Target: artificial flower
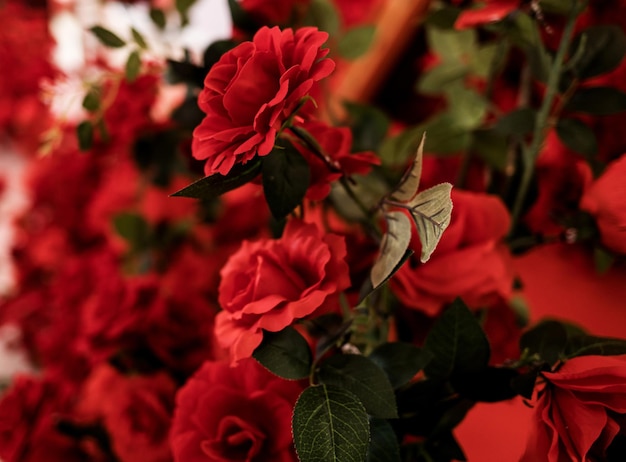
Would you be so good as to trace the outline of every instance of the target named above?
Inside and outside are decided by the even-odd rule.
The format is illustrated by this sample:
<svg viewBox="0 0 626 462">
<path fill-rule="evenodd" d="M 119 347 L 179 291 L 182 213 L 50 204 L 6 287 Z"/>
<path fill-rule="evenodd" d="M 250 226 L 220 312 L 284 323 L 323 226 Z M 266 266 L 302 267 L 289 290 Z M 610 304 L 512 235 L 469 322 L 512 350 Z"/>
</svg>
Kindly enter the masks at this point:
<svg viewBox="0 0 626 462">
<path fill-rule="evenodd" d="M 276 137 L 284 122 L 291 116 L 304 97 L 308 95 L 314 83 L 328 76 L 334 68 L 333 61 L 325 58 L 329 50 L 320 48 L 329 35 L 309 26 L 295 30 L 263 27 L 255 35 L 252 41 L 245 42 L 224 54 L 208 73 L 198 100 L 199 107 L 207 114 L 200 125 L 194 130 L 192 148 L 195 159 L 206 160 L 204 171 L 207 176 L 217 173 L 226 175 L 234 165 L 248 162 L 256 156 L 265 156 L 272 151 Z"/>
<path fill-rule="evenodd" d="M 251 355 L 253 351 L 262 341 L 262 329 L 277 332 L 290 325 L 296 320 L 318 313 L 343 290 L 349 286 L 348 268 L 345 262 L 346 250 L 344 239 L 334 234 L 323 234 L 315 225 L 293 220 L 288 223 L 281 238 L 277 240 L 265 239 L 253 242 L 245 241 L 237 252 L 231 256 L 222 269 L 218 300 L 223 310 L 216 317 L 216 336 L 222 346 L 229 349 L 234 362 Z"/>
<path fill-rule="evenodd" d="M 623 435 L 626 428 L 626 356 L 582 356 L 568 360 L 558 371 L 541 373 L 546 382 L 534 408 L 534 420 L 529 442 L 521 462 L 555 462 L 609 460 L 607 452 L 617 435 Z"/>
<path fill-rule="evenodd" d="M 187 382 L 179 391 L 176 398 L 176 407 L 170 435 L 171 445 L 175 462 L 293 462 L 297 461 L 291 437 L 291 417 L 296 398 L 302 389 L 298 382 L 283 381 L 270 373 L 252 359 L 247 359 L 238 363 L 237 367 L 230 367 L 228 362 L 206 362 Z"/>
</svg>

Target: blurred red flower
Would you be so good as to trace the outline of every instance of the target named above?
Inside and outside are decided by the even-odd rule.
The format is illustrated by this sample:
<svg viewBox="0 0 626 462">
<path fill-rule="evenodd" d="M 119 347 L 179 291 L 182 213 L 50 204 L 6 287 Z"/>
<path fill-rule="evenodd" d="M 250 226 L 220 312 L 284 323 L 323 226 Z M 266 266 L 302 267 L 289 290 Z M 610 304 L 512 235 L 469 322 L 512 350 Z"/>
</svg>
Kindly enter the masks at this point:
<svg viewBox="0 0 626 462">
<path fill-rule="evenodd" d="M 580 207 L 594 216 L 601 235 L 602 241 L 609 249 L 622 254 L 626 254 L 626 181 L 626 153 L 618 159 L 611 163 L 600 177 L 592 183 L 581 199 Z"/>
<path fill-rule="evenodd" d="M 171 460 L 170 448 L 167 440 L 174 404 L 176 385 L 172 379 L 164 372 L 148 375 L 124 375 L 105 362 L 95 369 L 84 385 L 79 403 L 79 412 L 83 419 L 92 419 L 102 422 L 110 438 L 113 451 L 121 462 L 166 462 Z"/>
<path fill-rule="evenodd" d="M 238 363 L 237 367 L 230 367 L 227 362 L 206 362 L 178 392 L 170 439 L 175 462 L 201 462 L 205 461 L 224 462 L 240 461 L 255 462 L 297 462 L 291 435 L 291 417 L 294 404 L 302 388 L 298 382 L 282 380 L 268 372 L 254 360 L 248 359 Z"/>
</svg>

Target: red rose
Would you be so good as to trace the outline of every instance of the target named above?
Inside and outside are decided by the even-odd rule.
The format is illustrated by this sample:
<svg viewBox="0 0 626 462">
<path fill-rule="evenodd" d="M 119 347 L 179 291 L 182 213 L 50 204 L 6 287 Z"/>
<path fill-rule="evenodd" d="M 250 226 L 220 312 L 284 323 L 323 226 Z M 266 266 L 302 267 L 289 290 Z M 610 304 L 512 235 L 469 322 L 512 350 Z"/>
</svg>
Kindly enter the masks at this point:
<svg viewBox="0 0 626 462">
<path fill-rule="evenodd" d="M 430 260 L 425 264 L 421 264 L 415 256 L 402 267 L 390 281 L 392 290 L 406 306 L 433 316 L 446 304 L 460 296 L 471 307 L 484 307 L 510 296 L 512 289 L 513 275 L 511 271 L 508 252 L 505 246 L 498 243 L 508 232 L 510 219 L 506 208 L 499 198 L 485 194 L 475 193 L 454 189 L 452 193 L 453 211 L 450 225 L 444 233 Z M 420 255 L 419 240 L 414 236 L 412 246 L 416 255 Z"/>
<path fill-rule="evenodd" d="M 90 451 L 89 456 L 78 440 L 70 437 L 58 431 L 59 420 L 70 412 L 72 390 L 46 377 L 38 378 L 20 376 L 15 378 L 10 388 L 1 395 L 0 402 L 0 459 L 5 462 L 76 462 L 88 460 L 96 462 L 105 460 L 98 451 Z"/>
<path fill-rule="evenodd" d="M 555 462 L 607 460 L 607 449 L 618 434 L 624 435 L 626 424 L 626 356 L 581 356 L 568 361 L 556 372 L 542 374 L 546 381 L 545 387 L 540 393 L 534 412 L 535 424 L 532 428 L 529 443 L 521 462 Z"/>
<path fill-rule="evenodd" d="M 604 172 L 591 186 L 584 194 L 580 203 L 580 208 L 588 212 L 594 216 L 601 235 L 602 241 L 609 249 L 622 254 L 626 254 L 626 181 L 626 153 L 610 164 Z"/>
<path fill-rule="evenodd" d="M 110 438 L 112 448 L 121 462 L 167 462 L 171 460 L 170 449 L 167 439 L 173 410 L 176 385 L 168 375 L 162 372 L 150 375 L 124 375 L 106 363 L 96 368 L 85 383 L 78 407 L 79 413 L 83 419 L 94 419 L 102 422 Z"/>
<path fill-rule="evenodd" d="M 320 48 L 328 37 L 327 33 L 308 27 L 296 30 L 263 27 L 258 31 L 251 42 L 245 42 L 223 55 L 206 76 L 204 90 L 199 94 L 198 104 L 207 115 L 199 126 L 195 129 L 192 147 L 194 157 L 200 160 L 207 160 L 204 171 L 207 176 L 216 173 L 227 174 L 236 163 L 245 163 L 257 155 L 264 156 L 271 152 L 277 134 L 282 125 L 312 88 L 314 83 L 329 75 L 334 67 L 334 62 L 324 58 L 329 50 Z"/>
<path fill-rule="evenodd" d="M 238 251 L 230 258 L 222 269 L 218 300 L 223 310 L 217 315 L 215 332 L 218 342 L 224 347 L 230 349 L 233 362 L 249 356 L 262 340 L 262 329 L 274 332 L 281 330 L 296 320 L 318 312 L 334 300 L 334 296 L 350 285 L 347 266 L 345 262 L 346 250 L 343 238 L 333 234 L 324 234 L 314 225 L 294 220 L 288 223 L 280 240 L 263 239 L 255 242 L 245 241 Z"/>
<path fill-rule="evenodd" d="M 309 122 L 304 124 L 304 128 L 314 137 L 329 157 L 338 167 L 339 171 L 331 171 L 324 161 L 300 144 L 295 145 L 304 156 L 311 169 L 311 181 L 305 197 L 311 200 L 323 200 L 330 192 L 330 183 L 338 179 L 343 175 L 366 174 L 371 170 L 372 165 L 380 165 L 380 160 L 373 152 L 351 153 L 352 143 L 352 133 L 348 127 L 332 127 L 320 122 Z"/>
<path fill-rule="evenodd" d="M 229 367 L 228 362 L 207 362 L 180 390 L 176 398 L 176 407 L 170 435 L 170 441 L 176 462 L 231 462 L 235 461 L 258 462 L 292 462 L 297 460 L 291 439 L 291 417 L 296 399 L 302 389 L 298 382 L 286 381 L 272 375 L 251 358 L 238 363 L 237 367 Z"/>
</svg>

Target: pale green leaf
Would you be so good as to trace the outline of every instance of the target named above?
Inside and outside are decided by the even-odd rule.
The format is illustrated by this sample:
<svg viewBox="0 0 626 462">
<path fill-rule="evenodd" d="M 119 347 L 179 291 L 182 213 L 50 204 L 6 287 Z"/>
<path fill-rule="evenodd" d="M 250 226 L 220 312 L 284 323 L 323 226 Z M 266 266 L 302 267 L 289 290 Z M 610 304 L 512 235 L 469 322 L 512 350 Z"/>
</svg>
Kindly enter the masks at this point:
<svg viewBox="0 0 626 462">
<path fill-rule="evenodd" d="M 381 242 L 380 253 L 372 268 L 370 276 L 373 288 L 376 288 L 386 280 L 387 280 L 397 266 L 402 260 L 408 247 L 411 237 L 411 226 L 409 218 L 402 212 L 398 211 L 394 211 L 385 215 L 387 223 L 388 229 Z"/>
<path fill-rule="evenodd" d="M 417 228 L 422 247 L 420 259 L 423 262 L 427 262 L 435 249 L 443 233 L 450 222 L 453 205 L 450 197 L 452 186 L 450 183 L 442 183 L 419 193 L 409 204 L 411 208 L 411 213 Z"/>
<path fill-rule="evenodd" d="M 447 85 L 453 82 L 463 79 L 469 72 L 468 66 L 462 62 L 445 62 L 425 72 L 420 79 L 417 86 L 418 92 L 430 95 L 435 95 L 443 93 Z"/>
<path fill-rule="evenodd" d="M 443 61 L 462 62 L 468 62 L 470 57 L 474 55 L 476 51 L 476 31 L 471 29 L 460 30 L 452 29 L 442 29 L 435 27 L 427 27 L 426 33 L 429 45 L 433 52 L 441 57 Z"/>
<path fill-rule="evenodd" d="M 372 25 L 364 25 L 366 26 L 355 27 L 349 30 L 340 40 L 338 44 L 338 50 L 341 56 L 349 60 L 358 58 L 359 57 L 367 52 L 374 38 L 376 27 Z"/>
<path fill-rule="evenodd" d="M 424 132 L 413 162 L 411 168 L 407 171 L 392 195 L 392 199 L 402 202 L 408 202 L 416 195 L 418 190 L 421 176 L 422 168 L 423 151 L 426 135 Z"/>
</svg>

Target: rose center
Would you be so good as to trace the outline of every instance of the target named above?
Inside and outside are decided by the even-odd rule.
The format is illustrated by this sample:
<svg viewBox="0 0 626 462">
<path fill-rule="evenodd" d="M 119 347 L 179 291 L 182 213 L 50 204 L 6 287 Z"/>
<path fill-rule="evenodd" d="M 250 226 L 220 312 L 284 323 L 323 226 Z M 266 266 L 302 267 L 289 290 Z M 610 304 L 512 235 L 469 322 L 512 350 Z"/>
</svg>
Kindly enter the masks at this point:
<svg viewBox="0 0 626 462">
<path fill-rule="evenodd" d="M 213 439 L 209 440 L 204 440 L 201 444 L 202 451 L 213 460 L 243 461 L 250 462 L 261 452 L 265 439 L 265 435 L 259 430 L 240 418 L 235 416 L 228 416 L 221 420 L 217 433 Z"/>
</svg>

